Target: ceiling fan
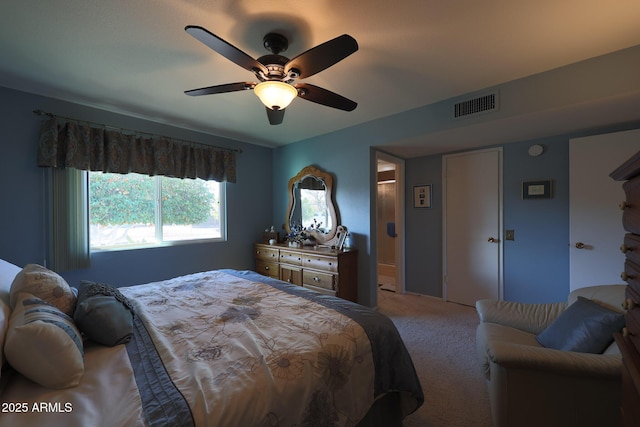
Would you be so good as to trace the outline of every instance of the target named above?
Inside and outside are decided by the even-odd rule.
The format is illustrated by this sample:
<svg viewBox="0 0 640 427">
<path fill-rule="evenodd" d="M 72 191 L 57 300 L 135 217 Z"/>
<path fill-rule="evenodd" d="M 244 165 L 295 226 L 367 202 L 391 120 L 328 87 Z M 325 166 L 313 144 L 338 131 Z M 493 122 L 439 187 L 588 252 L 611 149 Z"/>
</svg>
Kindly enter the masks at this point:
<svg viewBox="0 0 640 427">
<path fill-rule="evenodd" d="M 279 33 L 270 33 L 264 36 L 263 41 L 264 47 L 272 53 L 261 57 L 256 60 L 229 43 L 202 27 L 189 25 L 184 30 L 189 34 L 218 53 L 240 66 L 254 73 L 259 82 L 241 82 L 218 85 L 185 91 L 186 95 L 197 96 L 247 90 L 253 90 L 266 107 L 267 115 L 271 125 L 282 124 L 285 109 L 296 96 L 322 105 L 350 112 L 356 108 L 357 103 L 333 92 L 308 83 L 297 83 L 296 80 L 307 78 L 337 63 L 359 49 L 355 38 L 345 34 L 312 48 L 293 58 L 289 59 L 279 54 L 288 48 L 288 39 Z"/>
</svg>

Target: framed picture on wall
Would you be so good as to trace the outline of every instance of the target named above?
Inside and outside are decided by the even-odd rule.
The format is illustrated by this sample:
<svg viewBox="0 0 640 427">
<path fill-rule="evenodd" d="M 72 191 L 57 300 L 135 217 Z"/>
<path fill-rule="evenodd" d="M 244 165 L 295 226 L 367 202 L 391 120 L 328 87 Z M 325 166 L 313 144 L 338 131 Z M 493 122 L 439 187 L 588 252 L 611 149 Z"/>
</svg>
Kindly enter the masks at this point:
<svg viewBox="0 0 640 427">
<path fill-rule="evenodd" d="M 527 181 L 522 183 L 522 199 L 548 199 L 552 198 L 552 180 L 546 180 L 544 181 Z"/>
<path fill-rule="evenodd" d="M 431 208 L 431 194 L 432 184 L 426 185 L 418 185 L 413 187 L 414 208 Z"/>
</svg>

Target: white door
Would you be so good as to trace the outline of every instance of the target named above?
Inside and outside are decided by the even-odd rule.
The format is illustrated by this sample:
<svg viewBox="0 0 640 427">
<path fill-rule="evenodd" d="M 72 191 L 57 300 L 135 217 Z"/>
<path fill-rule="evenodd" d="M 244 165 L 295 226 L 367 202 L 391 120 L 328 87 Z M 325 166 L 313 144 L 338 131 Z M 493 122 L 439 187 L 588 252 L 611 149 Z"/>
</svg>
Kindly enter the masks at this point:
<svg viewBox="0 0 640 427">
<path fill-rule="evenodd" d="M 570 142 L 570 290 L 594 285 L 623 283 L 620 277 L 625 257 L 619 250 L 625 233 L 621 223 L 622 213 L 618 206 L 625 198 L 621 183 L 610 178 L 609 174 L 632 155 L 640 150 L 640 130 L 633 130 L 573 139 Z"/>
<path fill-rule="evenodd" d="M 443 296 L 445 300 L 472 306 L 477 300 L 486 298 L 501 299 L 502 259 L 502 244 L 501 240 L 502 220 L 502 148 L 496 148 L 443 156 L 443 204 L 444 208 L 443 241 Z"/>
</svg>

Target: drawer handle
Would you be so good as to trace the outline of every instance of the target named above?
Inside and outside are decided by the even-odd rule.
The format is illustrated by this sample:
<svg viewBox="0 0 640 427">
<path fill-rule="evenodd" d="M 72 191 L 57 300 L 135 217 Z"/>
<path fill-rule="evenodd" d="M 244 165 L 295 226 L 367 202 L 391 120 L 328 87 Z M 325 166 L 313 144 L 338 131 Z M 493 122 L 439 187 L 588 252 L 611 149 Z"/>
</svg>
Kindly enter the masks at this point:
<svg viewBox="0 0 640 427">
<path fill-rule="evenodd" d="M 271 268 L 269 266 L 265 266 L 265 270 L 269 270 Z"/>
<path fill-rule="evenodd" d="M 625 210 L 628 207 L 630 207 L 630 203 L 629 205 L 626 201 L 623 201 L 619 203 L 619 207 L 621 210 Z"/>
<path fill-rule="evenodd" d="M 623 309 L 628 310 L 633 309 L 636 305 L 634 301 L 632 299 L 628 298 L 627 298 L 622 305 Z"/>
<path fill-rule="evenodd" d="M 320 281 L 319 277 L 315 276 L 314 275 L 313 280 L 316 282 L 320 282 Z"/>
<path fill-rule="evenodd" d="M 630 248 L 625 244 L 623 243 L 620 247 L 620 251 L 623 253 L 631 252 L 632 250 L 632 248 Z"/>
<path fill-rule="evenodd" d="M 626 272 L 622 272 L 620 276 L 624 282 L 635 278 L 634 277 L 633 275 L 630 275 Z"/>
</svg>

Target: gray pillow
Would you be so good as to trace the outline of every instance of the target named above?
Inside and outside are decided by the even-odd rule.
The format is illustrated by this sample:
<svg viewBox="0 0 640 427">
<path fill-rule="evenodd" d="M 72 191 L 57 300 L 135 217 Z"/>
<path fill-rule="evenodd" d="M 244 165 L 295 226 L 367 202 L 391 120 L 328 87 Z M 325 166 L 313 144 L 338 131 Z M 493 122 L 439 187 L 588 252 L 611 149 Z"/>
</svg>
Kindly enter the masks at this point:
<svg viewBox="0 0 640 427">
<path fill-rule="evenodd" d="M 542 332 L 536 338 L 539 343 L 545 347 L 559 350 L 599 354 L 603 352 L 613 340 L 613 334 L 620 331 L 625 325 L 625 319 L 623 314 L 604 307 L 589 299 L 579 296 L 576 302 L 572 304 Z"/>
<path fill-rule="evenodd" d="M 106 346 L 113 346 L 129 342 L 132 336 L 133 328 L 133 309 L 129 301 L 115 288 L 106 284 L 82 281 L 78 293 L 78 298 L 74 315 L 74 321 L 81 332 L 90 340 Z"/>
</svg>

